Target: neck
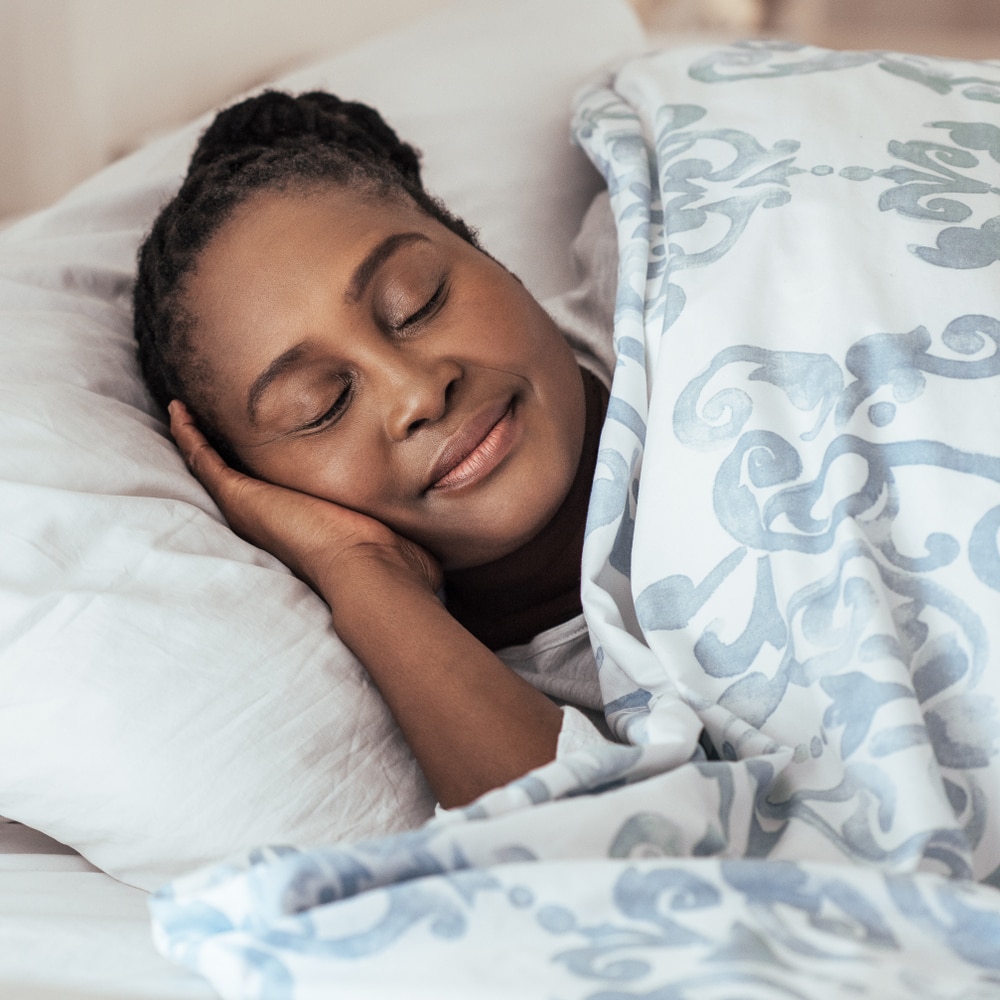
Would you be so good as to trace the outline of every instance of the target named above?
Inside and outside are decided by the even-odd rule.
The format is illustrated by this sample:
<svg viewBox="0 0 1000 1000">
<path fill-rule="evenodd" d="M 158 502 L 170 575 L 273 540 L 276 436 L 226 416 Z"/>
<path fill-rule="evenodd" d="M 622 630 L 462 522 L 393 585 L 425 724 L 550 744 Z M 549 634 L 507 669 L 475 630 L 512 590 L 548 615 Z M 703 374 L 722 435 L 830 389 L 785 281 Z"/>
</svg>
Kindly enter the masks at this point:
<svg viewBox="0 0 1000 1000">
<path fill-rule="evenodd" d="M 567 495 L 554 517 L 530 542 L 499 560 L 485 565 L 452 572 L 446 576 L 447 603 L 450 612 L 461 624 L 491 649 L 526 642 L 542 631 L 569 620 L 580 613 L 580 568 L 588 504 L 596 462 L 599 438 L 607 403 L 607 392 L 595 375 L 583 370 L 586 405 L 586 420 L 583 446 L 575 477 Z"/>
</svg>

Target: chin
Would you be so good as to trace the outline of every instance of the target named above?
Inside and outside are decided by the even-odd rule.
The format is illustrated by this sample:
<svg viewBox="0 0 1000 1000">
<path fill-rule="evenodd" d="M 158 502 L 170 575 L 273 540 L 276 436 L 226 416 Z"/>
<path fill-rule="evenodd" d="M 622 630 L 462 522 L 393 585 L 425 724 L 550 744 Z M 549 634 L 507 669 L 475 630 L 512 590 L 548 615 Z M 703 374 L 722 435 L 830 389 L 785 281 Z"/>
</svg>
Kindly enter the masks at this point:
<svg viewBox="0 0 1000 1000">
<path fill-rule="evenodd" d="M 540 512 L 535 518 L 527 519 L 520 518 L 517 525 L 512 525 L 505 531 L 503 525 L 497 525 L 497 518 L 491 521 L 493 527 L 486 536 L 479 536 L 462 541 L 451 541 L 440 548 L 440 554 L 434 553 L 445 573 L 484 567 L 508 559 L 515 559 L 529 549 L 532 543 L 552 521 L 561 506 L 561 501 Z M 428 546 L 429 551 L 434 552 L 434 546 Z"/>
<path fill-rule="evenodd" d="M 550 452 L 543 457 L 536 457 L 531 469 L 546 468 L 548 475 L 529 474 L 509 468 L 501 478 L 495 479 L 488 491 L 448 511 L 447 520 L 438 520 L 437 525 L 443 531 L 421 543 L 435 556 L 445 573 L 482 567 L 527 555 L 532 545 L 550 526 L 555 527 L 574 482 L 577 465 L 567 457 L 555 456 Z"/>
</svg>

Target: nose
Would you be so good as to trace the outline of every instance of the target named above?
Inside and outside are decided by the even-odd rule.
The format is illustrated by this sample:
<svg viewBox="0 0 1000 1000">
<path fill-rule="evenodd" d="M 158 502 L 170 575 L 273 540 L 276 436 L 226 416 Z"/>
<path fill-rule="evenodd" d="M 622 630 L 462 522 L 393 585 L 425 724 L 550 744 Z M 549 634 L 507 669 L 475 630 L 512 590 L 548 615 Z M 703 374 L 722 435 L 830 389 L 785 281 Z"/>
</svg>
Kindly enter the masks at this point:
<svg viewBox="0 0 1000 1000">
<path fill-rule="evenodd" d="M 391 440 L 398 441 L 405 440 L 420 428 L 442 418 L 448 410 L 453 390 L 462 377 L 462 368 L 455 360 L 440 358 L 426 358 L 415 352 L 397 350 L 392 358 L 384 360 L 382 373 L 385 398 L 386 430 Z"/>
</svg>

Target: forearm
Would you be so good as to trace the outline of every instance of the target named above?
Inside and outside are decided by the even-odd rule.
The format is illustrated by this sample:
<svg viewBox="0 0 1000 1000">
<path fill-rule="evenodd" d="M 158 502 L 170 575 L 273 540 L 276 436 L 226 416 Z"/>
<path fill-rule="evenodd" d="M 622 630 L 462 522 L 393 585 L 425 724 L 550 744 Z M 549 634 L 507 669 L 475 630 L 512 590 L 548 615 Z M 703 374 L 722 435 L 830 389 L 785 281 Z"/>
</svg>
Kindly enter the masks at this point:
<svg viewBox="0 0 1000 1000">
<path fill-rule="evenodd" d="M 185 406 L 171 403 L 171 430 L 189 466 L 210 491 L 236 532 L 276 555 L 320 592 L 329 604 L 337 632 L 367 668 L 415 754 L 441 804 L 460 805 L 554 758 L 562 721 L 561 711 L 514 673 L 457 622 L 432 592 L 440 582 L 440 569 L 428 553 L 366 516 L 320 499 L 243 475 L 228 467 L 200 433 Z"/>
<path fill-rule="evenodd" d="M 318 581 L 319 588 L 330 605 L 335 629 L 369 672 L 412 749 L 439 801 L 446 806 L 460 805 L 554 758 L 563 714 L 550 700 L 519 677 L 453 618 L 432 592 L 395 568 L 370 558 L 359 560 L 349 574 L 339 574 L 336 580 Z"/>
</svg>

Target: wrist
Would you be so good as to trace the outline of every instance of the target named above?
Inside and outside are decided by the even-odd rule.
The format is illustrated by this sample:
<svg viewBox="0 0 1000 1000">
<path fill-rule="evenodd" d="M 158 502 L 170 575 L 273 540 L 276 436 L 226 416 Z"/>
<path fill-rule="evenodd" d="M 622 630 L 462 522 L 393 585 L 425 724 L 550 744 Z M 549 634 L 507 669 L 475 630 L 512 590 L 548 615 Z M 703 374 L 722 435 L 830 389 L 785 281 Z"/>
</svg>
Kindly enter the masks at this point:
<svg viewBox="0 0 1000 1000">
<path fill-rule="evenodd" d="M 344 639 L 353 620 L 369 623 L 379 614 L 415 602 L 429 606 L 440 605 L 436 593 L 439 582 L 433 574 L 433 566 L 427 556 L 428 566 L 423 566 L 418 556 L 413 556 L 375 544 L 365 544 L 352 547 L 317 565 L 309 581 L 330 607 L 335 627 Z"/>
</svg>

